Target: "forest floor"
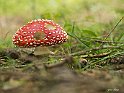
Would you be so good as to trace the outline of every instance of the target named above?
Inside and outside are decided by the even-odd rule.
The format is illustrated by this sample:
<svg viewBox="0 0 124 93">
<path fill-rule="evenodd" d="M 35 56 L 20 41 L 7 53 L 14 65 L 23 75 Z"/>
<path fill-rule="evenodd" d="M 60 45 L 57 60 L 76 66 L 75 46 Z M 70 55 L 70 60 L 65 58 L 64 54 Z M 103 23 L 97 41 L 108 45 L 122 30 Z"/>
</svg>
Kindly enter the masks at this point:
<svg viewBox="0 0 124 93">
<path fill-rule="evenodd" d="M 29 54 L 18 51 L 15 49 L 6 49 L 0 52 L 0 54 L 1 59 L 0 60 L 0 93 L 66 93 L 64 92 L 71 93 L 124 93 L 124 88 L 123 90 L 124 82 L 124 56 L 122 56 L 117 59 L 112 59 L 117 61 L 115 62 L 109 66 L 83 71 L 78 72 L 69 67 L 68 64 L 71 64 L 73 61 L 73 56 L 68 56 L 64 57 L 62 61 L 52 64 L 45 64 L 43 63 L 47 62 L 50 57 L 50 55 L 44 55 L 40 56 L 30 55 Z M 12 61 L 8 64 L 7 59 L 8 61 L 8 59 Z"/>
</svg>

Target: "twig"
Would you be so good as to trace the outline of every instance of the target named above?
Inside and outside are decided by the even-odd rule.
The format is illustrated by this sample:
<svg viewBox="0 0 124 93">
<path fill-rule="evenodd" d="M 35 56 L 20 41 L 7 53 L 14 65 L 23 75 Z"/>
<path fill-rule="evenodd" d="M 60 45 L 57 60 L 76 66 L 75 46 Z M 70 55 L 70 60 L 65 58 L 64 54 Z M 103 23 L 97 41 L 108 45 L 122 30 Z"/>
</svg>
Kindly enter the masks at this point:
<svg viewBox="0 0 124 93">
<path fill-rule="evenodd" d="M 105 53 L 93 55 L 88 55 L 81 58 L 100 58 L 105 57 L 111 54 L 111 52 L 107 53 Z"/>
<path fill-rule="evenodd" d="M 112 48 L 117 49 L 122 49 L 121 46 L 124 46 L 122 45 L 120 46 L 112 46 L 100 47 L 93 48 L 89 50 L 83 51 L 85 50 L 77 52 L 71 54 L 71 56 L 77 56 L 87 54 L 89 52 L 98 50 L 105 49 L 114 49 Z"/>
<path fill-rule="evenodd" d="M 102 43 L 110 43 L 108 44 L 115 43 L 124 44 L 124 42 L 119 42 L 107 41 L 99 40 L 95 40 L 95 42 Z"/>
</svg>

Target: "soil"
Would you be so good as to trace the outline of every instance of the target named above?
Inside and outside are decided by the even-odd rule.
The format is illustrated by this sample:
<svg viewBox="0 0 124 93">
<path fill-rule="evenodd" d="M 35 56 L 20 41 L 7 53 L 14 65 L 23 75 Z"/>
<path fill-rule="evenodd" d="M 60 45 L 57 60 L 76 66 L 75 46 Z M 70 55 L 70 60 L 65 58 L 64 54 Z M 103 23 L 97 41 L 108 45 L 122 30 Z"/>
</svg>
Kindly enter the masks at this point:
<svg viewBox="0 0 124 93">
<path fill-rule="evenodd" d="M 70 65 L 73 61 L 73 56 L 68 56 L 64 58 L 61 62 L 58 62 L 54 64 L 43 64 L 48 61 L 50 56 L 46 55 L 38 56 L 31 54 L 30 55 L 16 50 L 17 49 L 6 49 L 0 52 L 0 93 L 124 93 L 124 88 L 123 90 L 124 82 L 124 56 L 121 56 L 118 61 L 111 64 L 111 65 L 100 68 L 89 69 L 89 70 L 78 72 L 68 66 L 69 63 Z"/>
</svg>

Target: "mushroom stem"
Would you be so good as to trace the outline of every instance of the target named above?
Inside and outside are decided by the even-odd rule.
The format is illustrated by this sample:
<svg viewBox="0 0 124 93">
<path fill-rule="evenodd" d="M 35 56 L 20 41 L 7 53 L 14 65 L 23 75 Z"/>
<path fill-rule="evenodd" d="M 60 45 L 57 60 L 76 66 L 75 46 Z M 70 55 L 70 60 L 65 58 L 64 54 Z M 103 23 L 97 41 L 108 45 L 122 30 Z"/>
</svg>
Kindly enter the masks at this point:
<svg viewBox="0 0 124 93">
<path fill-rule="evenodd" d="M 48 47 L 36 47 L 33 53 L 33 54 L 37 56 L 38 55 L 49 54 L 53 54 L 51 55 L 56 54 L 54 52 L 50 51 Z"/>
</svg>

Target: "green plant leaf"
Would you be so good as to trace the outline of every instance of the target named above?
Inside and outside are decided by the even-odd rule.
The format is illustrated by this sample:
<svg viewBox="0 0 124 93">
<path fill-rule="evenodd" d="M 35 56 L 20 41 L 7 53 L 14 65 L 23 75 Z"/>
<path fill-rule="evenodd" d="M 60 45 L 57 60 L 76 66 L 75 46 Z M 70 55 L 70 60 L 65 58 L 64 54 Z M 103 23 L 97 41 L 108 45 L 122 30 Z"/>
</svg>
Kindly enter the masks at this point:
<svg viewBox="0 0 124 93">
<path fill-rule="evenodd" d="M 84 35 L 93 36 L 93 37 L 97 37 L 97 36 L 95 32 L 90 30 L 82 30 Z"/>
</svg>

